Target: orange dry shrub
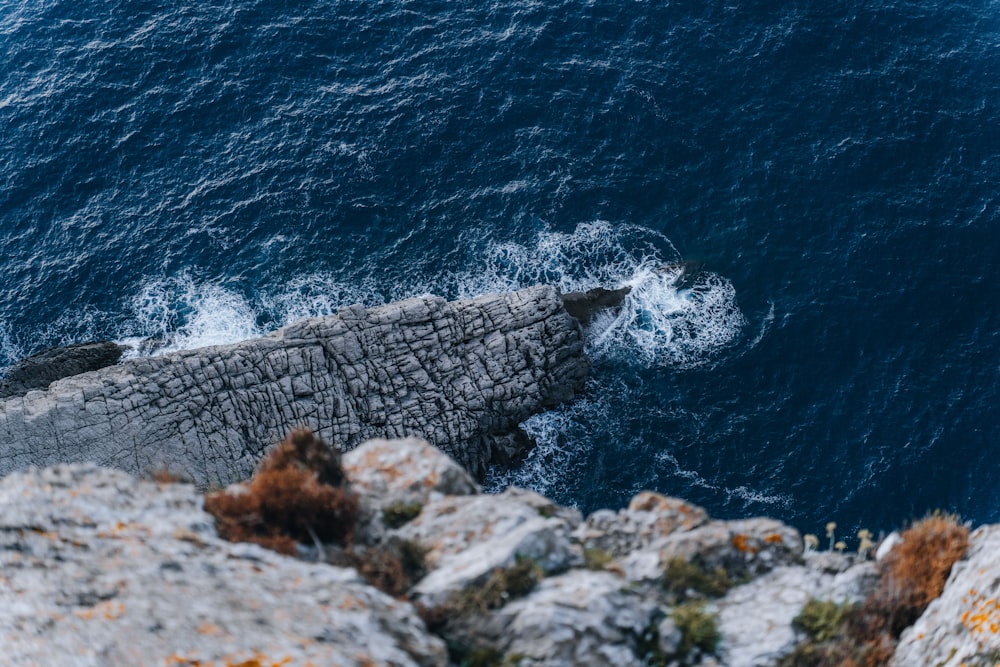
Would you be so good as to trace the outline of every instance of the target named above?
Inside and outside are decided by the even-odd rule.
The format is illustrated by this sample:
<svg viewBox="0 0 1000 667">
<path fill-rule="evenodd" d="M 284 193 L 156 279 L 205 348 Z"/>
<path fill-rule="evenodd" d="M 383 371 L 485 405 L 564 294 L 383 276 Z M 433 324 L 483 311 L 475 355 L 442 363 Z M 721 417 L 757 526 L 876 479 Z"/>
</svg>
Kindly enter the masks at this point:
<svg viewBox="0 0 1000 667">
<path fill-rule="evenodd" d="M 902 540 L 880 565 L 880 578 L 876 588 L 859 608 L 846 614 L 844 624 L 833 641 L 807 641 L 779 663 L 783 667 L 881 667 L 890 663 L 899 637 L 904 630 L 916 621 L 930 602 L 939 597 L 954 563 L 964 555 L 968 545 L 969 528 L 959 524 L 954 516 L 934 514 L 914 524 L 901 534 Z"/>
<path fill-rule="evenodd" d="M 358 513 L 358 499 L 341 485 L 344 479 L 339 452 L 325 444 L 309 430 L 295 430 L 265 458 L 254 476 L 241 492 L 231 493 L 225 491 L 206 495 L 204 509 L 215 517 L 219 535 L 227 540 L 252 542 L 285 554 L 295 554 L 297 542 L 310 543 L 314 541 L 346 543 L 351 541 Z"/>
<path fill-rule="evenodd" d="M 859 630 L 866 628 L 888 633 L 895 639 L 920 616 L 928 605 L 942 593 L 953 564 L 965 554 L 969 540 L 969 528 L 958 523 L 955 517 L 938 513 L 917 522 L 901 534 L 902 540 L 889 554 L 883 563 L 879 586 L 866 602 L 858 618 Z"/>
</svg>

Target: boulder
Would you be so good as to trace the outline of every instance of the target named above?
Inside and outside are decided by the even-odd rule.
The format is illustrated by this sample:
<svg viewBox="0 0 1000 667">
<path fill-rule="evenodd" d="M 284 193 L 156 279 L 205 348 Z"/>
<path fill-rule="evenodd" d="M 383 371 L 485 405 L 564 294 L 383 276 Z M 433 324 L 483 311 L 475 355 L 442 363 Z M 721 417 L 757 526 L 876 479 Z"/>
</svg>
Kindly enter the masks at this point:
<svg viewBox="0 0 1000 667">
<path fill-rule="evenodd" d="M 583 292 L 575 292 L 563 294 L 562 298 L 564 306 L 568 313 L 578 320 L 581 324 L 586 325 L 597 313 L 607 310 L 616 311 L 621 307 L 626 297 L 631 291 L 630 287 L 626 286 L 615 289 L 610 289 L 599 287 Z"/>
<path fill-rule="evenodd" d="M 735 587 L 713 605 L 718 614 L 720 634 L 723 638 L 719 651 L 723 663 L 729 667 L 763 667 L 776 664 L 779 659 L 792 651 L 805 635 L 793 625 L 793 620 L 811 598 L 834 601 L 839 604 L 861 602 L 876 584 L 877 573 L 873 562 L 861 562 L 837 574 L 824 573 L 820 568 L 783 565 L 743 585 Z"/>
<path fill-rule="evenodd" d="M 654 492 L 644 491 L 632 498 L 627 508 L 616 512 L 609 510 L 599 510 L 588 516 L 587 520 L 577 531 L 575 536 L 587 547 L 602 550 L 613 556 L 620 557 L 635 551 L 644 549 L 657 540 L 678 531 L 691 530 L 708 522 L 708 516 L 704 509 L 677 498 L 668 497 Z"/>
<path fill-rule="evenodd" d="M 735 580 L 758 576 L 780 565 L 801 564 L 803 545 L 798 531 L 777 520 L 763 518 L 729 521 L 713 521 L 689 530 L 677 530 L 623 556 L 618 562 L 630 581 L 650 583 L 661 579 L 666 566 L 674 557 L 695 562 L 707 570 L 723 569 Z"/>
<path fill-rule="evenodd" d="M 356 537 L 363 543 L 373 544 L 383 540 L 387 530 L 398 526 L 386 525 L 394 523 L 419 514 L 428 502 L 450 496 L 472 495 L 479 492 L 479 487 L 469 473 L 448 456 L 424 440 L 415 437 L 396 440 L 374 439 L 343 455 L 342 464 L 352 489 L 360 497 L 362 518 Z"/>
<path fill-rule="evenodd" d="M 453 594 L 467 587 L 480 583 L 496 569 L 510 567 L 521 558 L 532 559 L 546 573 L 560 572 L 583 562 L 581 549 L 571 539 L 571 534 L 582 520 L 576 510 L 560 507 L 534 492 L 513 488 L 498 495 L 448 497 L 425 504 L 419 516 L 395 532 L 398 537 L 416 542 L 426 547 L 429 574 L 416 584 L 412 592 L 420 603 L 427 607 L 440 606 Z"/>
<path fill-rule="evenodd" d="M 625 580 L 609 572 L 575 570 L 571 572 L 544 579 L 530 595 L 513 601 L 494 613 L 481 630 L 481 636 L 490 639 L 500 652 L 509 656 L 523 656 L 517 663 L 520 667 L 602 667 L 608 665 L 619 667 L 640 667 L 645 664 L 639 644 L 642 637 L 662 614 L 655 602 L 629 590 Z"/>
</svg>

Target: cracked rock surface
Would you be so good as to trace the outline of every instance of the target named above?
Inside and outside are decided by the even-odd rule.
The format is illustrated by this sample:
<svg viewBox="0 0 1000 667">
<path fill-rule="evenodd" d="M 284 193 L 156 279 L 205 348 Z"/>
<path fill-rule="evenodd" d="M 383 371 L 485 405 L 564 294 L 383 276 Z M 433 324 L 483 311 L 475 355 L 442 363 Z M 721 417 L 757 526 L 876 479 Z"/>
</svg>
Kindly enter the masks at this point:
<svg viewBox="0 0 1000 667">
<path fill-rule="evenodd" d="M 279 441 L 290 426 L 308 426 L 325 440 L 349 451 L 367 439 L 419 435 L 449 454 L 478 478 L 490 463 L 515 461 L 531 443 L 519 436 L 517 425 L 533 414 L 572 398 L 589 371 L 580 324 L 566 312 L 555 287 L 541 286 L 451 303 L 436 297 L 421 297 L 369 309 L 354 305 L 333 316 L 303 320 L 261 338 L 240 343 L 128 360 L 122 364 L 58 380 L 45 389 L 0 401 L 0 474 L 35 466 L 90 461 L 140 474 L 163 469 L 202 485 L 225 485 L 248 477 L 268 446 Z"/>
<path fill-rule="evenodd" d="M 11 475 L 0 481 L 0 640 L 5 665 L 57 665 L 78 667 L 247 664 L 445 666 L 446 652 L 442 640 L 428 634 L 412 607 L 365 585 L 353 570 L 289 559 L 254 545 L 225 542 L 216 537 L 212 518 L 201 510 L 202 498 L 190 485 L 145 483 L 118 471 L 77 464 Z"/>
</svg>

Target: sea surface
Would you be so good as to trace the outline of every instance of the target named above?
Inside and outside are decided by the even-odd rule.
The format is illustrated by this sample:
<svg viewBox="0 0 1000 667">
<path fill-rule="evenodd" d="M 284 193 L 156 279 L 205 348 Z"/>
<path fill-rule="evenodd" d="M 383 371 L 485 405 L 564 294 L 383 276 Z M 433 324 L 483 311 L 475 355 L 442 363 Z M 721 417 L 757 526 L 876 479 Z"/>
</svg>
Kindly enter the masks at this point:
<svg viewBox="0 0 1000 667">
<path fill-rule="evenodd" d="M 846 537 L 861 527 L 886 531 L 938 507 L 976 523 L 1000 520 L 1000 3 L 996 0 L 496 1 L 0 0 L 0 368 L 43 347 L 102 338 L 126 341 L 162 336 L 168 350 L 244 339 L 355 302 L 372 305 L 424 293 L 462 297 L 549 281 L 567 290 L 628 284 L 634 289 L 621 316 L 600 318 L 587 333 L 595 369 L 580 400 L 525 423 L 540 445 L 520 468 L 490 474 L 489 489 L 526 485 L 583 510 L 621 507 L 641 488 L 682 496 L 725 518 L 769 514 L 812 533 L 835 520 Z M 661 266 L 698 261 L 703 271 L 687 281 Z"/>
</svg>

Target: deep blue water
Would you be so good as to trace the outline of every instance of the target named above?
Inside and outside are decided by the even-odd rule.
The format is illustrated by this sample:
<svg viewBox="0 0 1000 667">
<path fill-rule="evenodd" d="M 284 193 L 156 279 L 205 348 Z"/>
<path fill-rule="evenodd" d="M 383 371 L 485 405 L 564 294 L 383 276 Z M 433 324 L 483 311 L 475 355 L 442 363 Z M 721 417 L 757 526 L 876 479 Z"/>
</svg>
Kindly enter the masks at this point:
<svg viewBox="0 0 1000 667">
<path fill-rule="evenodd" d="M 465 2 L 0 0 L 0 366 L 45 346 L 104 337 L 119 339 L 169 334 L 175 347 L 236 340 L 357 301 L 373 304 L 429 291 L 453 298 L 550 280 L 568 289 L 630 282 L 635 296 L 619 320 L 598 322 L 589 333 L 596 366 L 584 398 L 526 424 L 541 445 L 521 470 L 492 476 L 491 485 L 526 484 L 585 510 L 621 506 L 642 487 L 683 496 L 726 518 L 767 513 L 813 533 L 833 519 L 849 534 L 861 526 L 885 530 L 938 507 L 977 522 L 1000 521 L 1000 63 L 1000 5 L 995 0 L 668 2 Z M 704 262 L 698 285 L 680 290 L 651 268 L 680 259 Z"/>
</svg>

